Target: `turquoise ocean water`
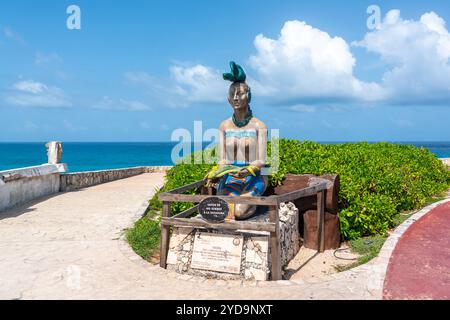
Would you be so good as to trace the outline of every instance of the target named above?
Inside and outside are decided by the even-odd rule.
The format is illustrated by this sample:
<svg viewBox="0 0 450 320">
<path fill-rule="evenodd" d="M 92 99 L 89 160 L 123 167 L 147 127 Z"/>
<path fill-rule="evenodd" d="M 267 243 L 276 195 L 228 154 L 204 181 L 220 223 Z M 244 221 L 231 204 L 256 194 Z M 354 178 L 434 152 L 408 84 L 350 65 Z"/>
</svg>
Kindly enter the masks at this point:
<svg viewBox="0 0 450 320">
<path fill-rule="evenodd" d="M 85 143 L 67 142 L 63 144 L 63 162 L 68 164 L 69 171 L 73 172 L 97 170 L 152 165 L 156 166 L 165 165 L 173 165 L 171 158 L 172 148 L 178 143 L 166 142 L 143 142 L 135 143 L 131 142 L 111 143 Z M 47 162 L 45 143 L 0 143 L 0 170 L 4 170 L 39 165 Z M 403 144 L 412 144 L 416 146 L 428 148 L 432 152 L 438 157 L 446 157 L 450 158 L 450 142 L 406 142 Z"/>
</svg>

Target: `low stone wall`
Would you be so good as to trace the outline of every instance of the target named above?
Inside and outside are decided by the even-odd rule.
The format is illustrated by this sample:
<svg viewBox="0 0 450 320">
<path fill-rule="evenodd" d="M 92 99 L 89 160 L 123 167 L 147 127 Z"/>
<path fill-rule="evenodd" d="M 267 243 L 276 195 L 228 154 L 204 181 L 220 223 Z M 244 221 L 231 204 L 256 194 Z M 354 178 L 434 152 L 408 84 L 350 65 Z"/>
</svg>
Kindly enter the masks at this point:
<svg viewBox="0 0 450 320">
<path fill-rule="evenodd" d="M 36 199 L 61 192 L 71 191 L 95 185 L 129 177 L 145 173 L 164 172 L 171 168 L 170 166 L 146 166 L 130 168 L 106 170 L 71 173 L 67 173 L 67 168 L 66 164 L 44 164 L 39 166 L 0 171 L 0 212 Z"/>
<path fill-rule="evenodd" d="M 59 192 L 60 186 L 60 174 L 66 171 L 66 164 L 43 164 L 45 165 L 10 170 L 0 171 L 0 212 L 25 203 L 29 201 L 33 200 Z"/>
<path fill-rule="evenodd" d="M 262 232 L 239 230 L 235 232 L 222 230 L 207 230 L 200 228 L 174 228 L 170 242 L 167 263 L 167 268 L 179 273 L 218 279 L 229 280 L 243 279 L 248 280 L 268 280 L 270 277 L 270 269 L 271 263 L 268 232 Z M 241 253 L 238 259 L 238 272 L 220 272 L 211 270 L 195 268 L 191 267 L 194 251 L 194 244 L 196 236 L 200 236 L 211 233 L 217 235 L 215 241 L 220 242 L 220 238 L 227 238 L 234 237 L 237 245 L 241 245 L 240 241 L 243 240 L 242 246 L 242 250 L 238 249 L 236 250 Z M 282 203 L 279 210 L 280 222 L 279 220 L 280 232 L 281 262 L 283 268 L 285 268 L 291 259 L 295 257 L 299 250 L 298 211 L 294 204 L 290 203 L 286 204 Z M 220 267 L 220 254 L 234 254 L 225 250 L 224 252 L 217 251 L 212 253 L 211 263 L 216 269 Z M 269 221 L 268 214 L 266 214 L 248 219 L 250 221 Z"/>
<path fill-rule="evenodd" d="M 145 169 L 145 173 L 164 173 L 168 171 L 173 166 L 146 166 Z"/>
<path fill-rule="evenodd" d="M 126 178 L 145 173 L 162 172 L 166 171 L 171 167 L 165 166 L 144 166 L 138 167 L 117 169 L 70 173 L 65 174 L 61 176 L 60 191 L 63 192 L 71 191 L 108 182 Z"/>
</svg>

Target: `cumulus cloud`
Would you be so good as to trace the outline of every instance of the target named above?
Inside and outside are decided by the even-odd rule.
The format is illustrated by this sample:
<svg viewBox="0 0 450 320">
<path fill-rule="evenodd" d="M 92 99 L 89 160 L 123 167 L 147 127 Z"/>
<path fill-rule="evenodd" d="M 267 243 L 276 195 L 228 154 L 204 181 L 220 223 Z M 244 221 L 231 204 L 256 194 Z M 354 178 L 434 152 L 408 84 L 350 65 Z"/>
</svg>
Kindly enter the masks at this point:
<svg viewBox="0 0 450 320">
<path fill-rule="evenodd" d="M 390 10 L 377 28 L 365 34 L 362 40 L 350 44 L 341 37 L 331 35 L 302 21 L 294 20 L 285 22 L 277 37 L 271 38 L 259 33 L 254 40 L 255 52 L 249 56 L 246 68 L 249 83 L 253 93 L 261 102 L 283 106 L 297 112 L 314 112 L 317 107 L 331 106 L 336 109 L 347 104 L 357 103 L 363 105 L 370 105 L 374 103 L 395 104 L 441 104 L 450 102 L 450 36 L 444 20 L 434 12 L 424 13 L 418 21 L 401 19 L 400 10 Z M 127 73 L 126 78 L 130 83 L 143 85 L 158 102 L 170 106 L 188 106 L 193 103 L 210 103 L 225 102 L 228 83 L 222 80 L 222 72 L 205 65 L 198 64 L 193 66 L 172 65 L 169 70 L 173 82 L 154 78 L 144 72 Z M 386 70 L 382 77 L 374 82 L 364 81 L 355 76 L 356 59 L 351 50 L 352 46 L 367 48 L 367 51 L 378 55 L 380 63 Z"/>
<path fill-rule="evenodd" d="M 355 78 L 353 72 L 356 60 L 350 51 L 349 46 L 345 40 L 339 37 L 332 37 L 327 33 L 311 26 L 302 21 L 293 20 L 285 23 L 277 39 L 272 39 L 260 34 L 256 36 L 254 43 L 256 50 L 256 54 L 252 55 L 249 60 L 250 66 L 255 70 L 257 75 L 256 94 L 270 96 L 278 102 L 290 102 L 295 105 L 301 101 L 319 102 L 329 100 L 347 100 L 358 99 L 371 101 L 378 98 L 380 94 L 380 89 L 378 85 L 373 83 L 366 83 Z M 265 87 L 260 87 L 261 83 Z"/>
<path fill-rule="evenodd" d="M 13 105 L 31 107 L 65 108 L 70 107 L 73 105 L 72 104 L 63 90 L 54 86 L 49 86 L 43 83 L 32 80 L 17 81 L 13 86 L 12 93 L 6 97 L 6 102 Z"/>
<path fill-rule="evenodd" d="M 252 88 L 254 95 L 262 98 L 265 102 L 290 106 L 292 110 L 303 112 L 314 112 L 312 104 L 336 101 L 375 101 L 381 97 L 383 93 L 379 85 L 375 83 L 369 83 L 358 80 L 353 74 L 355 60 L 346 41 L 339 37 L 332 37 L 327 33 L 311 26 L 303 21 L 287 21 L 282 28 L 279 36 L 275 39 L 271 39 L 261 34 L 257 35 L 254 41 L 256 53 L 249 58 L 248 82 Z M 227 90 L 229 84 L 222 79 L 222 72 L 200 64 L 191 67 L 173 66 L 169 70 L 174 81 L 169 90 L 165 89 L 167 95 L 188 105 L 197 102 L 210 103 L 225 102 Z M 143 83 L 155 89 L 155 79 L 141 74 L 128 75 L 128 79 L 137 82 Z"/>
<path fill-rule="evenodd" d="M 446 28 L 445 21 L 434 12 L 429 12 L 422 15 L 419 21 L 401 19 L 400 10 L 391 10 L 386 15 L 381 25 L 375 30 L 366 34 L 363 40 L 355 43 L 355 45 L 363 47 L 369 51 L 378 54 L 383 62 L 389 66 L 389 70 L 384 74 L 380 84 L 385 92 L 385 100 L 396 103 L 418 104 L 431 103 L 448 103 L 450 96 L 450 34 Z"/>
</svg>

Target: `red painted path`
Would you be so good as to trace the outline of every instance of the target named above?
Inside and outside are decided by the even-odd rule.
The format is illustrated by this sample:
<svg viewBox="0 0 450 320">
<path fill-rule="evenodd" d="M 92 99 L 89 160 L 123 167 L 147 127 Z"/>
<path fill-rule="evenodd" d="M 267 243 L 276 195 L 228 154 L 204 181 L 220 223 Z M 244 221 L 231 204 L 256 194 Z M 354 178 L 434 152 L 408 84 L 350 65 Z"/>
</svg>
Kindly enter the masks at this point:
<svg viewBox="0 0 450 320">
<path fill-rule="evenodd" d="M 400 238 L 391 256 L 387 270 L 384 284 L 383 295 L 383 299 L 450 299 L 450 202 L 446 202 L 433 209 L 409 227 L 406 231 Z"/>
</svg>

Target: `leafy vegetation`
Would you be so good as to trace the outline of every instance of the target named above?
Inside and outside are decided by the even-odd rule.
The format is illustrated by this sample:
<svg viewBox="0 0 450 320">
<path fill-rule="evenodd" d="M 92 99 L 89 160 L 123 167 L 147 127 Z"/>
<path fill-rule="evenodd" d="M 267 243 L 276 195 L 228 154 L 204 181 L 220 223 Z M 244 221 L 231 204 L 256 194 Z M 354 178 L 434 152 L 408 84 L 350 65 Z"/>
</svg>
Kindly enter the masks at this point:
<svg viewBox="0 0 450 320">
<path fill-rule="evenodd" d="M 345 271 L 360 265 L 368 262 L 377 256 L 387 238 L 388 234 L 378 235 L 358 238 L 351 240 L 348 243 L 350 248 L 353 253 L 360 254 L 356 261 L 350 264 L 344 265 L 339 265 L 335 267 L 339 272 Z"/>
<path fill-rule="evenodd" d="M 423 206 L 431 197 L 448 189 L 450 182 L 450 174 L 440 160 L 426 148 L 418 148 L 411 145 L 405 145 L 389 143 L 366 143 L 319 144 L 314 142 L 280 139 L 279 144 L 280 165 L 278 172 L 270 177 L 269 183 L 273 186 L 281 184 L 286 173 L 303 174 L 307 173 L 318 174 L 332 173 L 340 175 L 341 184 L 340 191 L 340 218 L 342 235 L 347 239 L 355 239 L 362 236 L 382 234 L 394 225 L 394 220 L 403 210 L 412 210 Z M 170 169 L 167 175 L 167 182 L 162 191 L 166 191 L 202 179 L 213 165 L 199 164 L 193 164 L 200 161 L 206 155 L 214 157 L 217 150 L 213 149 L 201 154 L 194 154 L 181 163 Z M 193 205 L 186 203 L 173 203 L 172 208 L 173 215 Z M 156 195 L 150 202 L 156 207 L 161 207 Z"/>
<path fill-rule="evenodd" d="M 159 219 L 153 220 L 150 213 L 137 221 L 133 227 L 126 232 L 126 239 L 136 253 L 146 260 L 148 260 L 158 247 L 160 240 L 160 228 Z"/>
<path fill-rule="evenodd" d="M 289 173 L 298 174 L 323 174 L 328 173 L 339 174 L 341 183 L 339 198 L 341 231 L 344 239 L 356 239 L 366 236 L 384 235 L 388 229 L 395 226 L 401 212 L 420 208 L 434 196 L 439 195 L 450 187 L 450 173 L 440 160 L 426 148 L 418 148 L 413 146 L 381 142 L 377 143 L 361 142 L 357 143 L 321 144 L 314 142 L 282 139 L 278 141 L 280 162 L 278 172 L 272 175 L 269 180 L 271 186 L 281 185 L 285 175 Z M 214 164 L 198 164 L 210 159 L 217 160 L 217 149 L 209 149 L 202 152 L 193 153 L 168 171 L 165 186 L 150 201 L 150 206 L 155 210 L 159 210 L 163 205 L 158 199 L 159 193 L 202 179 Z M 172 214 L 178 213 L 192 206 L 188 203 L 172 203 Z M 270 160 L 270 142 L 268 148 Z M 187 193 L 197 192 L 194 190 Z"/>
</svg>

